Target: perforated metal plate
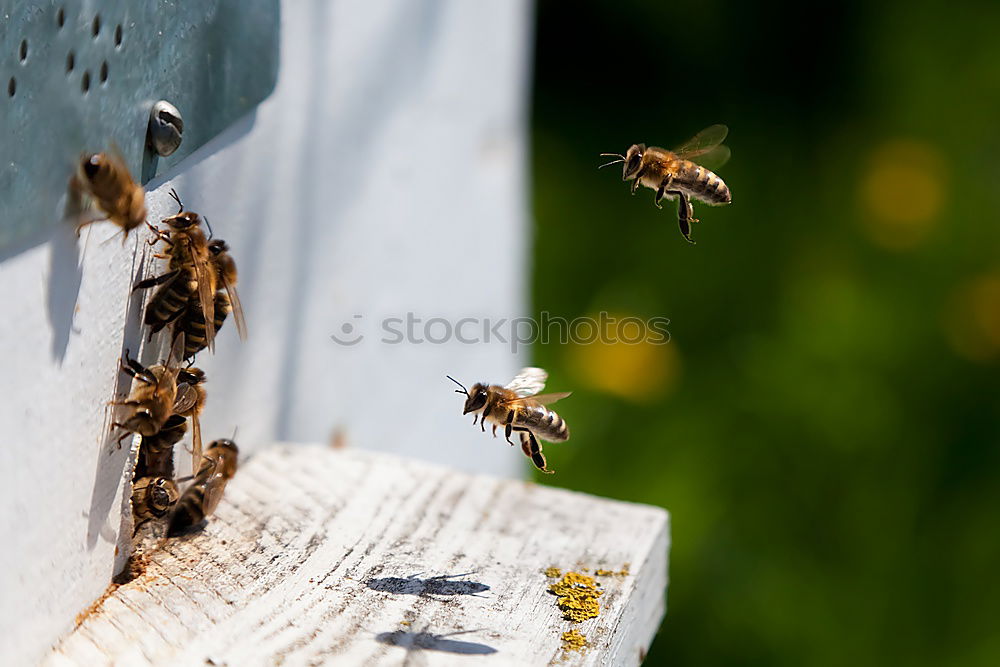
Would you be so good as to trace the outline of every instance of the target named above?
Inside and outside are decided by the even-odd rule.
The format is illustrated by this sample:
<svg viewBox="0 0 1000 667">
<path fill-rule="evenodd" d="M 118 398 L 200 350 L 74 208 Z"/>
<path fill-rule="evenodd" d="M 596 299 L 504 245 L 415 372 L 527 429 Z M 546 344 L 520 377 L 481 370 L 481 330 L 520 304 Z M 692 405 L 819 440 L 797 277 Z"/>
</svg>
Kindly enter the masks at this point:
<svg viewBox="0 0 1000 667">
<path fill-rule="evenodd" d="M 75 163 L 84 151 L 101 151 L 116 143 L 135 177 L 144 183 L 167 170 L 252 109 L 271 93 L 277 79 L 279 24 L 278 0 L 107 0 L 95 2 L 0 0 L 0 250 L 44 239 L 47 229 L 63 221 L 62 204 Z M 169 100 L 180 110 L 184 121 L 183 140 L 178 150 L 167 158 L 156 156 L 145 144 L 150 107 L 159 99 Z"/>
</svg>

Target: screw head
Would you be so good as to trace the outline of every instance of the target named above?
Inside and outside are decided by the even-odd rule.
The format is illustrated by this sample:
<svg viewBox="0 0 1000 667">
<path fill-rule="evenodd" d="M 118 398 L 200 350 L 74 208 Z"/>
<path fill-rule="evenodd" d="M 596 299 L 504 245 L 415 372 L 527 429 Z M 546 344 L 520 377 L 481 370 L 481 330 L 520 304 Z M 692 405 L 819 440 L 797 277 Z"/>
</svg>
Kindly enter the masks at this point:
<svg viewBox="0 0 1000 667">
<path fill-rule="evenodd" d="M 151 149 L 159 155 L 165 157 L 171 155 L 181 145 L 184 124 L 179 110 L 172 104 L 164 100 L 159 100 L 152 106 L 148 127 L 147 142 Z"/>
</svg>

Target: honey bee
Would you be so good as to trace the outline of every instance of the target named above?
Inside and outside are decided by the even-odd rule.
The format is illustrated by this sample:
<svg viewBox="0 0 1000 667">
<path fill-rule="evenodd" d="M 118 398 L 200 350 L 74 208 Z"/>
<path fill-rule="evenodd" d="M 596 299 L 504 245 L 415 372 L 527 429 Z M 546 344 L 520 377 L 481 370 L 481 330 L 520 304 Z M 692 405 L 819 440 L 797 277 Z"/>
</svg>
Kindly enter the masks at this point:
<svg viewBox="0 0 1000 667">
<path fill-rule="evenodd" d="M 134 478 L 138 479 L 148 476 L 161 476 L 169 478 L 174 478 L 174 463 L 173 452 L 174 446 L 185 436 L 187 429 L 187 418 L 174 413 L 166 421 L 161 429 L 152 436 L 143 436 L 135 469 Z"/>
<path fill-rule="evenodd" d="M 142 224 L 146 217 L 145 194 L 141 186 L 133 180 L 124 159 L 116 148 L 112 147 L 110 151 L 82 155 L 70 184 L 76 191 L 90 195 L 106 218 L 86 219 L 79 223 L 76 230 L 78 235 L 83 227 L 94 222 L 106 219 L 121 227 L 124 232 L 123 244 L 129 232 Z"/>
<path fill-rule="evenodd" d="M 132 376 L 137 383 L 126 401 L 112 401 L 111 405 L 126 406 L 132 409 L 131 415 L 122 422 L 114 422 L 112 426 L 124 429 L 126 433 L 119 438 L 119 442 L 127 436 L 129 432 L 152 437 L 161 430 L 171 415 L 175 413 L 174 406 L 177 394 L 177 379 L 180 369 L 175 365 L 183 349 L 183 338 L 176 341 L 166 362 L 147 368 L 134 359 L 130 358 L 127 350 L 120 364 L 121 370 Z"/>
<path fill-rule="evenodd" d="M 504 426 L 506 440 L 512 445 L 511 434 L 518 431 L 523 452 L 541 472 L 549 473 L 539 441 L 563 442 L 569 439 L 569 430 L 565 421 L 557 414 L 546 406 L 568 396 L 572 392 L 538 394 L 544 387 L 548 375 L 542 368 L 525 368 L 506 386 L 477 383 L 470 390 L 453 378 L 446 376 L 462 389 L 454 390 L 467 396 L 462 415 L 475 412 L 474 425 L 478 419 L 484 433 L 487 420 L 492 424 L 494 437 L 498 426 Z"/>
<path fill-rule="evenodd" d="M 217 272 L 211 266 L 208 241 L 201 226 L 202 218 L 196 213 L 185 210 L 176 192 L 172 190 L 171 195 L 179 205 L 178 213 L 162 220 L 170 229 L 165 231 L 147 223 L 155 235 L 150 244 L 162 242 L 168 245 L 168 252 L 155 256 L 169 259 L 168 271 L 162 275 L 141 281 L 134 286 L 134 290 L 159 286 L 147 306 L 143 321 L 151 328 L 150 337 L 182 315 L 192 296 L 196 296 L 198 305 L 205 321 L 205 339 L 209 348 L 213 346 L 215 317 L 214 312 Z"/>
<path fill-rule="evenodd" d="M 623 181 L 634 180 L 630 190 L 634 195 L 640 185 L 656 190 L 655 203 L 658 208 L 662 208 L 660 202 L 665 197 L 670 200 L 678 199 L 678 220 L 681 233 L 691 244 L 690 223 L 699 221 L 693 217 L 692 199 L 712 205 L 722 205 L 731 203 L 731 193 L 724 181 L 707 167 L 718 168 L 727 162 L 730 156 L 730 149 L 722 144 L 728 133 L 726 125 L 712 125 L 672 151 L 640 144 L 633 144 L 625 154 L 606 153 L 601 155 L 618 158 L 598 168 L 623 162 Z"/>
<path fill-rule="evenodd" d="M 192 425 L 192 470 L 196 471 L 201 463 L 202 455 L 202 441 L 200 425 L 200 415 L 204 407 L 206 399 L 206 393 L 203 384 L 205 380 L 205 372 L 198 368 L 190 367 L 179 371 L 177 378 L 177 389 L 174 403 L 172 409 L 175 416 L 190 417 Z"/>
<path fill-rule="evenodd" d="M 245 340 L 247 336 L 247 328 L 242 307 L 236 287 L 237 279 L 237 269 L 234 261 L 228 252 L 229 248 L 225 241 L 216 238 L 208 243 L 210 261 L 216 274 L 217 286 L 222 285 L 215 291 L 214 308 L 214 332 L 219 331 L 231 311 L 234 315 L 238 333 L 241 339 Z M 196 299 L 192 296 L 184 313 L 174 324 L 175 335 L 183 332 L 187 341 L 183 359 L 188 359 L 207 346 L 205 318 Z"/>
<path fill-rule="evenodd" d="M 180 494 L 176 484 L 171 478 L 160 476 L 148 476 L 137 479 L 133 484 L 132 499 L 133 516 L 136 526 L 147 520 L 165 516 L 177 504 Z"/>
<path fill-rule="evenodd" d="M 226 484 L 235 474 L 237 467 L 238 448 L 231 439 L 221 439 L 212 442 L 206 451 L 204 457 L 191 485 L 184 491 L 170 520 L 168 535 L 176 535 L 199 523 L 214 512 L 222 497 Z"/>
</svg>

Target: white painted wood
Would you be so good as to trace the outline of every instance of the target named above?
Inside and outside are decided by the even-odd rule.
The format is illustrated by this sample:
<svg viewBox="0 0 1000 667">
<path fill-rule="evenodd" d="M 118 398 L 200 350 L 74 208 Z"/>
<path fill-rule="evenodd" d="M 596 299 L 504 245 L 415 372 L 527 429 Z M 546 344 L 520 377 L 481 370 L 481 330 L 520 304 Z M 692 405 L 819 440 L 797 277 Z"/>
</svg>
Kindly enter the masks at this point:
<svg viewBox="0 0 1000 667">
<path fill-rule="evenodd" d="M 164 664 L 285 664 L 636 665 L 664 615 L 669 517 L 662 509 L 603 499 L 523 482 L 469 474 L 393 456 L 322 447 L 278 446 L 258 454 L 238 472 L 217 512 L 202 532 L 168 540 L 152 554 L 142 576 L 114 591 L 50 656 L 49 664 L 124 664 L 147 661 Z M 545 568 L 619 570 L 627 563 L 630 575 L 598 577 L 603 589 L 598 617 L 577 624 L 561 619 Z M 563 651 L 561 633 L 574 627 L 587 637 L 591 647 L 581 653 Z"/>
<path fill-rule="evenodd" d="M 524 167 L 527 69 L 530 52 L 530 0 L 383 0 L 361 3 L 291 0 L 282 3 L 281 61 L 277 89 L 256 113 L 186 160 L 176 178 L 153 186 L 146 199 L 152 221 L 173 210 L 166 190 L 175 186 L 189 206 L 208 215 L 216 234 L 230 242 L 240 273 L 251 338 L 241 345 L 230 322 L 220 334 L 217 356 L 197 359 L 209 374 L 209 400 L 203 419 L 206 438 L 229 436 L 238 425 L 240 445 L 247 453 L 276 440 L 326 441 L 338 427 L 352 446 L 393 450 L 497 474 L 520 475 L 523 461 L 500 448 L 485 448 L 475 457 L 463 456 L 469 429 L 444 373 L 479 379 L 509 377 L 526 359 L 501 344 L 336 347 L 327 336 L 358 313 L 370 324 L 387 315 L 512 317 L 525 314 L 527 225 Z M 131 284 L 146 266 L 137 234 L 122 247 L 110 225 L 93 225 L 78 243 L 69 225 L 62 225 L 41 246 L 0 252 L 0 290 L 3 294 L 4 383 L 0 384 L 0 418 L 7 446 L 0 448 L 0 468 L 10 473 L 0 488 L 0 530 L 8 542 L 0 554 L 0 665 L 33 663 L 73 626 L 73 618 L 102 592 L 127 552 L 130 519 L 123 492 L 131 465 L 127 450 L 106 441 L 109 417 L 104 404 L 128 388 L 115 367 L 124 347 L 135 351 L 141 340 L 138 302 L 129 298 Z M 421 391 L 422 410 L 405 410 L 414 389 Z M 75 150 L 66 156 L 66 179 L 71 173 Z M 469 274 L 486 270 L 491 278 L 482 282 Z"/>
</svg>

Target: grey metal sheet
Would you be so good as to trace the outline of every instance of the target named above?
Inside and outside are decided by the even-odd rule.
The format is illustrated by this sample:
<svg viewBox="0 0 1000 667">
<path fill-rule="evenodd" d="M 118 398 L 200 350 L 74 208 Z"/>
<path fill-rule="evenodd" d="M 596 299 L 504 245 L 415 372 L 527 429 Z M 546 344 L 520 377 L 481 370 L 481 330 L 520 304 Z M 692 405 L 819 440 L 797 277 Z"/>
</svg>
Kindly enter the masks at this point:
<svg viewBox="0 0 1000 667">
<path fill-rule="evenodd" d="M 52 225 L 64 224 L 62 208 L 73 167 L 83 151 L 100 151 L 116 143 L 135 176 L 144 183 L 165 172 L 252 109 L 273 91 L 278 68 L 279 0 L 113 0 L 81 2 L 0 0 L 0 252 L 25 247 L 45 238 Z M 183 140 L 178 150 L 167 158 L 156 156 L 145 144 L 150 107 L 159 99 L 167 99 L 181 111 L 184 121 Z"/>
</svg>

